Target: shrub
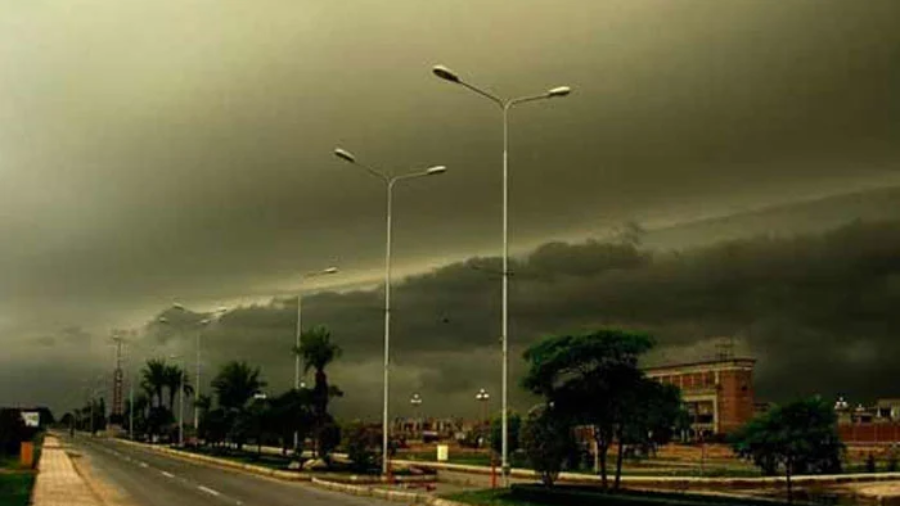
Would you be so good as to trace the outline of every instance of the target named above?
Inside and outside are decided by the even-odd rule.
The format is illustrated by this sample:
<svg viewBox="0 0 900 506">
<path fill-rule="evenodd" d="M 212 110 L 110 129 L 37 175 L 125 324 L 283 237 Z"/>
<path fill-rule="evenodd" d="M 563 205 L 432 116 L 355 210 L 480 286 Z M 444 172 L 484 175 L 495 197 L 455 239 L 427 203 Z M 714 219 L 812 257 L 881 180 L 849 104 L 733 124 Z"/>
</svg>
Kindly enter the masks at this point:
<svg viewBox="0 0 900 506">
<path fill-rule="evenodd" d="M 565 419 L 551 409 L 545 409 L 537 413 L 531 413 L 522 429 L 521 442 L 529 461 L 535 470 L 540 474 L 542 483 L 547 486 L 552 486 L 562 468 L 563 463 L 574 451 L 575 445 L 570 426 Z"/>
<path fill-rule="evenodd" d="M 866 458 L 865 467 L 866 472 L 871 473 L 876 473 L 876 461 L 874 455 L 870 452 Z"/>
<path fill-rule="evenodd" d="M 360 423 L 357 423 L 350 426 L 346 432 L 346 441 L 345 445 L 349 460 L 351 460 L 353 469 L 358 472 L 365 472 L 374 467 L 380 438 L 377 432 Z"/>
</svg>

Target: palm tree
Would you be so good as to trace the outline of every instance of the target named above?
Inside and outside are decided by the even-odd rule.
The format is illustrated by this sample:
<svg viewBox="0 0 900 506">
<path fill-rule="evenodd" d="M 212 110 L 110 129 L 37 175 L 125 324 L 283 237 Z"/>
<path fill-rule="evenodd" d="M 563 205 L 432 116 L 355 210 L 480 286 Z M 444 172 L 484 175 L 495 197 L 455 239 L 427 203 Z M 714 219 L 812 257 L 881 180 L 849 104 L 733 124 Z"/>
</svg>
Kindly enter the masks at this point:
<svg viewBox="0 0 900 506">
<path fill-rule="evenodd" d="M 165 380 L 164 384 L 168 388 L 169 400 L 169 406 L 174 412 L 174 401 L 176 393 L 183 388 L 184 395 L 191 395 L 193 392 L 193 387 L 189 384 L 187 376 L 182 368 L 176 365 L 165 366 L 164 376 Z"/>
<path fill-rule="evenodd" d="M 301 346 L 294 352 L 300 354 L 304 361 L 305 373 L 314 368 L 315 372 L 313 395 L 313 402 L 317 420 L 321 421 L 327 413 L 328 397 L 342 394 L 337 388 L 329 387 L 325 367 L 341 355 L 342 351 L 340 347 L 331 341 L 331 333 L 325 326 L 317 326 L 301 334 Z"/>
<path fill-rule="evenodd" d="M 152 398 L 156 398 L 158 407 L 163 407 L 163 390 L 167 383 L 167 366 L 164 359 L 152 359 L 147 362 L 145 368 L 141 371 L 142 377 L 142 388 L 150 394 L 152 405 Z"/>
<path fill-rule="evenodd" d="M 244 361 L 233 361 L 224 365 L 211 383 L 216 393 L 219 406 L 226 409 L 243 410 L 251 398 L 267 385 L 261 377 L 261 371 L 259 367 L 254 368 Z"/>
</svg>

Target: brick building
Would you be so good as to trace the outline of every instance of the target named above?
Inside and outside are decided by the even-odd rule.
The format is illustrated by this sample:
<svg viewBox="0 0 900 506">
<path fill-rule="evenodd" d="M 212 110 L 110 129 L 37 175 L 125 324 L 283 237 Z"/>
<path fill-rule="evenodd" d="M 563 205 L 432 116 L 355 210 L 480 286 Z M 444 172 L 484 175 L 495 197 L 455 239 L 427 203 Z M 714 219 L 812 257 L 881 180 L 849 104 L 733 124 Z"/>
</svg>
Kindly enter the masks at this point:
<svg viewBox="0 0 900 506">
<path fill-rule="evenodd" d="M 680 388 L 685 405 L 692 418 L 692 436 L 702 435 L 726 434 L 734 431 L 752 418 L 756 410 L 752 378 L 755 359 L 745 358 L 724 358 L 724 359 L 660 366 L 645 369 L 647 376 L 664 383 L 672 384 Z"/>
</svg>

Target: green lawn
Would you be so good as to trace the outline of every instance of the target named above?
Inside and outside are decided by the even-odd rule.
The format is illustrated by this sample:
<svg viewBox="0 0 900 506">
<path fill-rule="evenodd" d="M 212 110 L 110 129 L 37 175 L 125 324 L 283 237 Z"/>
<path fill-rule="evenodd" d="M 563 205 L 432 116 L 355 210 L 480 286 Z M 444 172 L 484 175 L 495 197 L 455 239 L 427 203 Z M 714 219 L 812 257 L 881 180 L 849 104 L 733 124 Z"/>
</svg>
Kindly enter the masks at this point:
<svg viewBox="0 0 900 506">
<path fill-rule="evenodd" d="M 483 490 L 468 491 L 454 494 L 443 495 L 442 498 L 463 503 L 484 506 L 545 506 L 538 503 L 517 500 L 512 498 L 509 494 L 508 489 L 485 489 Z"/>
<path fill-rule="evenodd" d="M 31 490 L 34 482 L 34 475 L 31 473 L 0 473 L 0 506 L 27 506 L 29 502 Z"/>
</svg>

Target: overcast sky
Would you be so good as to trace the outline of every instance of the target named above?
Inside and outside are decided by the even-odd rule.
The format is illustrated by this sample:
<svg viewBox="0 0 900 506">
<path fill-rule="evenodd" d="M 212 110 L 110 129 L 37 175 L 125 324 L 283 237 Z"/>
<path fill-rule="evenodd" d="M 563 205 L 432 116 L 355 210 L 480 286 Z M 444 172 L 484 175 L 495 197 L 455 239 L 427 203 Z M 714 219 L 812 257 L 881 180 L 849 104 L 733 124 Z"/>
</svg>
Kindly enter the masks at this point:
<svg viewBox="0 0 900 506">
<path fill-rule="evenodd" d="M 378 181 L 331 155 L 336 145 L 393 174 L 442 163 L 447 174 L 398 185 L 395 200 L 395 267 L 400 303 L 406 289 L 416 322 L 399 305 L 396 398 L 418 389 L 447 398 L 446 409 L 463 409 L 476 383 L 497 380 L 498 279 L 465 263 L 469 258 L 497 256 L 500 244 L 500 115 L 490 102 L 431 75 L 431 65 L 444 63 L 471 81 L 510 98 L 568 84 L 574 91 L 569 98 L 525 105 L 513 111 L 511 135 L 512 248 L 520 259 L 531 258 L 542 244 L 560 240 L 581 254 L 577 269 L 566 271 L 570 257 L 550 259 L 546 276 L 574 277 L 599 285 L 608 259 L 589 238 L 610 239 L 624 222 L 639 222 L 648 232 L 636 254 L 654 257 L 640 272 L 693 272 L 663 253 L 675 247 L 700 260 L 722 240 L 771 232 L 807 234 L 797 241 L 748 247 L 765 259 L 784 248 L 859 266 L 828 248 L 830 230 L 852 220 L 898 220 L 900 173 L 900 3 L 893 0 L 733 0 L 308 1 L 168 0 L 148 2 L 0 0 L 0 403 L 65 403 L 112 363 L 111 328 L 140 328 L 176 300 L 200 313 L 223 304 L 237 310 L 222 322 L 208 369 L 248 348 L 273 350 L 255 356 L 276 385 L 285 386 L 291 372 L 284 341 L 290 338 L 290 309 L 272 297 L 287 297 L 297 289 L 299 273 L 337 264 L 343 272 L 309 288 L 339 291 L 310 299 L 310 322 L 331 324 L 347 353 L 335 373 L 348 392 L 340 408 L 364 417 L 378 408 L 381 293 L 376 290 L 383 263 L 384 193 Z M 767 291 L 735 317 L 713 318 L 702 305 L 665 314 L 628 298 L 626 313 L 616 312 L 591 289 L 557 281 L 549 282 L 570 305 L 531 306 L 549 287 L 521 281 L 514 294 L 513 315 L 523 345 L 541 334 L 609 323 L 656 329 L 672 356 L 699 356 L 712 335 L 731 334 L 761 360 L 781 342 Z M 871 326 L 842 337 L 860 371 L 879 355 L 870 335 L 889 335 L 889 321 L 868 321 Z M 764 394 L 790 365 L 772 359 L 759 367 Z M 843 389 L 824 372 L 795 391 Z M 858 381 L 846 389 L 862 396 L 892 395 Z M 806 329 L 837 329 L 803 314 L 791 320 Z M 714 300 L 722 285 L 689 284 L 706 287 L 701 300 Z M 184 345 L 185 335 L 164 343 L 165 353 Z M 880 228 L 857 231 L 875 244 Z M 849 285 L 872 274 L 850 270 Z M 847 325 L 871 318 L 845 312 Z M 747 337 L 746 328 L 757 328 L 767 339 Z M 437 297 L 453 290 L 459 304 Z M 824 313 L 846 310 L 824 304 Z"/>
</svg>

